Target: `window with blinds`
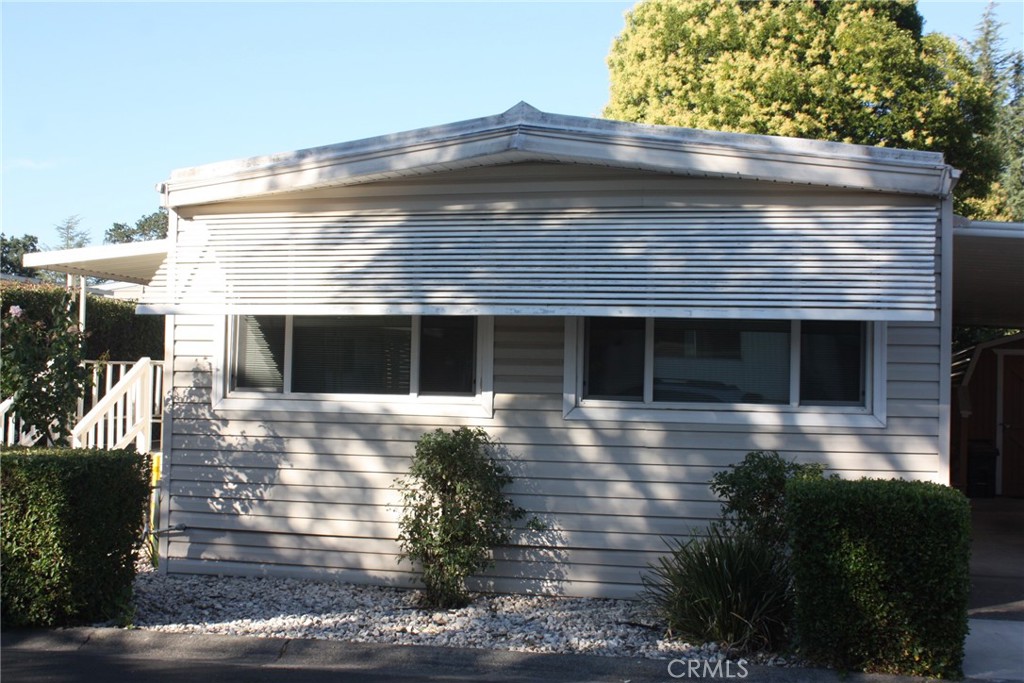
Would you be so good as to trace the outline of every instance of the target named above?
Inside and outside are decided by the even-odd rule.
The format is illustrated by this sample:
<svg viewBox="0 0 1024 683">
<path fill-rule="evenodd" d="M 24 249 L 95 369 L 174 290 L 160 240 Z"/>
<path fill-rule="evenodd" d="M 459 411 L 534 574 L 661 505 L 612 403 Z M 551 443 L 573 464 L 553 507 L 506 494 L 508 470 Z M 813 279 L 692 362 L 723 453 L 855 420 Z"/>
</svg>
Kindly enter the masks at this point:
<svg viewBox="0 0 1024 683">
<path fill-rule="evenodd" d="M 843 321 L 786 321 L 612 318 L 587 318 L 582 327 L 583 376 L 582 399 L 594 401 L 626 401 L 636 404 L 750 404 L 789 406 L 866 406 L 869 369 L 868 323 Z"/>
<path fill-rule="evenodd" d="M 426 395 L 472 396 L 476 390 L 476 318 L 468 316 L 249 316 L 237 318 L 234 388 L 238 389 L 282 392 L 288 394 Z"/>
</svg>

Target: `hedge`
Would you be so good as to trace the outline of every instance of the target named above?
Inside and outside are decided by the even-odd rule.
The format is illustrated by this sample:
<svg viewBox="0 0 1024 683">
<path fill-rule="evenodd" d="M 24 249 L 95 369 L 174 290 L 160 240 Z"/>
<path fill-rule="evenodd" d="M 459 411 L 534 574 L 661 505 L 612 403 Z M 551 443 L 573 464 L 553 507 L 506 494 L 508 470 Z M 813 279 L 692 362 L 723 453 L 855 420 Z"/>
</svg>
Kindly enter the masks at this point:
<svg viewBox="0 0 1024 683">
<path fill-rule="evenodd" d="M 967 499 L 960 491 L 933 483 L 886 480 L 829 480 L 795 480 L 787 483 L 786 504 L 796 595 L 796 632 L 801 652 L 817 662 L 842 669 L 954 678 L 961 678 L 964 642 L 967 632 L 967 600 L 969 587 L 970 511 Z"/>
<path fill-rule="evenodd" d="M 11 449 L 0 455 L 0 526 L 4 530 L 0 542 L 0 610 L 4 627 L 31 626 L 63 626 L 123 619 L 129 605 L 149 490 L 149 457 L 130 450 L 58 449 Z"/>
<path fill-rule="evenodd" d="M 134 302 L 87 295 L 86 308 L 86 328 L 88 332 L 86 354 L 87 359 L 97 360 L 105 353 L 110 361 L 132 361 L 144 356 L 159 360 L 164 358 L 164 316 L 136 315 Z M 5 314 L 13 304 L 20 306 L 30 318 L 49 322 L 50 313 L 58 303 L 64 289 L 60 286 L 4 281 L 0 290 L 0 306 Z"/>
</svg>

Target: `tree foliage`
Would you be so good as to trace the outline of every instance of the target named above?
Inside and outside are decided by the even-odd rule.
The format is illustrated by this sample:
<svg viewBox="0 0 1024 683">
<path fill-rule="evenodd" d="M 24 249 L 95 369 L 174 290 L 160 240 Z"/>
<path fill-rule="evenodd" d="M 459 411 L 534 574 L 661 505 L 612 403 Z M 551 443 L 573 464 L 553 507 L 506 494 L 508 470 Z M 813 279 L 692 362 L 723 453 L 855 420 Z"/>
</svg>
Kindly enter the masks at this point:
<svg viewBox="0 0 1024 683">
<path fill-rule="evenodd" d="M 72 249 L 84 247 L 90 242 L 90 237 L 88 231 L 80 228 L 81 218 L 77 215 L 73 215 L 54 226 L 56 232 L 58 237 L 57 249 Z"/>
<path fill-rule="evenodd" d="M 958 189 L 958 211 L 969 207 L 965 199 L 984 197 L 999 171 L 999 154 L 989 135 L 995 127 L 995 98 L 970 59 L 950 38 L 937 34 L 922 36 L 922 19 L 913 0 L 882 2 L 871 0 L 807 0 L 788 2 L 750 2 L 707 0 L 645 0 L 628 13 L 625 27 L 614 43 L 608 58 L 611 75 L 611 95 L 605 117 L 649 123 L 945 152 L 947 162 L 964 171 Z"/>
<path fill-rule="evenodd" d="M 68 291 L 63 293 L 50 311 L 27 310 L 17 305 L 7 305 L 0 318 L 4 343 L 0 352 L 0 395 L 14 398 L 14 411 L 24 423 L 26 432 L 34 428 L 43 434 L 49 434 L 50 441 L 58 446 L 66 444 L 74 423 L 78 399 L 83 398 L 91 380 L 90 372 L 83 364 L 85 348 L 85 334 L 78 324 L 74 299 Z"/>
<path fill-rule="evenodd" d="M 124 223 L 115 223 L 106 231 L 104 239 L 106 243 L 124 243 L 162 239 L 167 236 L 168 224 L 168 215 L 166 209 L 161 208 L 157 211 L 143 216 L 136 220 L 134 227 Z"/>
<path fill-rule="evenodd" d="M 977 28 L 976 35 L 969 47 L 970 54 L 980 77 L 995 95 L 997 106 L 996 124 L 991 138 L 1000 155 L 1000 173 L 987 196 L 971 200 L 970 216 L 989 220 L 1024 221 L 1024 53 L 1020 50 L 1005 51 L 1000 31 L 1003 25 L 996 19 L 994 3 L 990 2 Z"/>
<path fill-rule="evenodd" d="M 33 268 L 25 268 L 22 264 L 22 258 L 25 253 L 39 252 L 38 239 L 35 235 L 24 234 L 21 238 L 9 237 L 5 234 L 0 234 L 0 273 L 25 277 L 32 277 L 36 274 Z"/>
</svg>

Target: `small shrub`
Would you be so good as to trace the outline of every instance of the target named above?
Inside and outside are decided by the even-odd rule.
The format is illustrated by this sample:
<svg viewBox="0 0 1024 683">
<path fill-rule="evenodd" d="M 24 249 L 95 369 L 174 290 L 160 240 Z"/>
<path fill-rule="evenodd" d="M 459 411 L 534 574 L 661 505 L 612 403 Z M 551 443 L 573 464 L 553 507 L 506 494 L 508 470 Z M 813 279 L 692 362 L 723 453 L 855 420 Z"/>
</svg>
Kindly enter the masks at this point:
<svg viewBox="0 0 1024 683">
<path fill-rule="evenodd" d="M 968 501 L 960 491 L 933 483 L 867 479 L 856 481 L 792 481 L 787 487 L 787 522 L 792 531 L 792 564 L 795 578 L 797 635 L 803 653 L 821 663 L 845 669 L 940 677 L 960 678 L 967 627 L 967 601 L 969 585 L 970 517 Z"/>
<path fill-rule="evenodd" d="M 786 643 L 792 610 L 792 585 L 785 555 L 779 548 L 747 533 L 730 534 L 720 525 L 713 523 L 706 538 L 669 542 L 670 552 L 652 567 L 652 576 L 643 576 L 644 598 L 667 624 L 670 634 L 717 642 L 742 651 L 777 650 Z"/>
<path fill-rule="evenodd" d="M 129 605 L 149 489 L 149 458 L 130 451 L 109 451 L 74 449 L 13 449 L 0 454 L 0 526 L 4 530 L 0 544 L 0 598 L 3 626 L 61 626 L 120 619 Z"/>
<path fill-rule="evenodd" d="M 403 552 L 402 558 L 420 564 L 425 591 L 423 606 L 446 609 L 463 606 L 470 600 L 465 583 L 466 578 L 491 566 L 491 549 L 509 542 L 512 522 L 523 517 L 526 512 L 512 503 L 501 490 L 513 481 L 503 467 L 495 462 L 488 452 L 493 443 L 482 429 L 472 430 L 464 427 L 448 433 L 440 429 L 423 435 L 417 444 L 408 475 L 394 482 L 401 491 L 403 506 L 398 540 Z"/>
<path fill-rule="evenodd" d="M 816 463 L 803 464 L 785 460 L 776 451 L 754 451 L 747 454 L 742 462 L 729 470 L 716 473 L 711 480 L 711 490 L 723 500 L 723 517 L 730 526 L 773 544 L 784 545 L 788 535 L 784 520 L 786 483 L 791 480 L 819 480 L 823 478 L 824 465 Z"/>
</svg>

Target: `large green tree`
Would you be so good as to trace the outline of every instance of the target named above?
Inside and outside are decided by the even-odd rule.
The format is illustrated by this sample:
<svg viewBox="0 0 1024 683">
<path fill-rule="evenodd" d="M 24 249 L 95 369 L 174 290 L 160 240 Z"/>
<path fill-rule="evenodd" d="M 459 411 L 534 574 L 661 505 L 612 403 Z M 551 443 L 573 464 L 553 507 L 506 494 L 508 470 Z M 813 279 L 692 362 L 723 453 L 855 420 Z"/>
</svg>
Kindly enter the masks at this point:
<svg viewBox="0 0 1024 683">
<path fill-rule="evenodd" d="M 990 137 L 996 121 L 995 95 L 978 74 L 972 59 L 950 39 L 938 34 L 922 35 L 922 19 L 913 1 L 821 0 L 742 2 L 735 0 L 644 0 L 627 14 L 625 28 L 615 41 L 608 58 L 612 92 L 604 116 L 624 120 L 718 130 L 788 136 L 945 152 L 947 161 L 964 172 L 957 194 L 957 210 L 971 210 L 966 200 L 985 196 L 999 172 L 999 154 Z"/>
<path fill-rule="evenodd" d="M 167 236 L 168 222 L 167 210 L 162 208 L 157 211 L 139 218 L 132 227 L 124 223 L 115 223 L 105 232 L 105 243 L 124 243 L 162 239 Z"/>
</svg>

